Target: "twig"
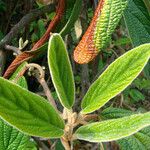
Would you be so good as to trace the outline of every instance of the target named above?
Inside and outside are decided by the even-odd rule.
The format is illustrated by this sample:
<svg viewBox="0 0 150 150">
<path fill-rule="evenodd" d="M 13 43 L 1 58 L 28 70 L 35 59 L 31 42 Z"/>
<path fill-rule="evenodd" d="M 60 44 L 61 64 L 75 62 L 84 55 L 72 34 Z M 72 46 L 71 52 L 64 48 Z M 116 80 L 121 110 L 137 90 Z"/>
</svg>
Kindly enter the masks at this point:
<svg viewBox="0 0 150 150">
<path fill-rule="evenodd" d="M 18 55 L 22 53 L 21 52 L 19 48 L 13 46 L 7 45 L 5 45 L 5 49 L 10 50 L 11 50 Z"/>
<path fill-rule="evenodd" d="M 31 63 L 29 64 L 27 64 L 26 67 L 28 68 L 33 67 L 37 69 L 39 71 L 37 72 L 36 72 L 35 76 L 39 82 L 42 86 L 47 97 L 51 105 L 57 110 L 57 107 L 55 102 L 51 94 L 51 92 L 44 78 L 45 76 L 45 74 L 41 66 L 37 64 Z"/>
<path fill-rule="evenodd" d="M 25 27 L 24 26 L 28 25 L 28 24 L 40 16 L 47 12 L 53 12 L 55 10 L 55 6 L 54 4 L 50 4 L 50 5 L 45 6 L 41 8 L 33 10 L 28 14 L 23 17 L 11 30 L 0 42 L 0 49 L 3 49 L 5 45 L 10 43 L 10 41 L 18 35 L 20 31 L 21 30 Z"/>
<path fill-rule="evenodd" d="M 71 150 L 71 148 L 68 142 L 68 141 L 63 138 L 61 138 L 61 141 L 65 149 L 66 150 Z"/>
<path fill-rule="evenodd" d="M 4 52 L 1 50 L 0 51 L 0 75 L 1 77 L 4 69 L 5 60 L 6 61 Z"/>
</svg>

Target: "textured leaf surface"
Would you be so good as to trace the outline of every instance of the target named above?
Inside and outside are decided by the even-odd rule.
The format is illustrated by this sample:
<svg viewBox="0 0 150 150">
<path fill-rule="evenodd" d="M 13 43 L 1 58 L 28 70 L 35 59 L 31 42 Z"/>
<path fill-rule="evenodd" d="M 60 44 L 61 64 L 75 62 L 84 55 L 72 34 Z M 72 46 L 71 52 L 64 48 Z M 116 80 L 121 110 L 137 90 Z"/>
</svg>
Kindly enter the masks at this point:
<svg viewBox="0 0 150 150">
<path fill-rule="evenodd" d="M 102 11 L 98 20 L 96 26 L 94 37 L 94 41 L 98 49 L 104 48 L 110 39 L 111 35 L 115 29 L 119 22 L 127 5 L 127 0 L 104 0 L 104 5 L 102 9 Z"/>
<path fill-rule="evenodd" d="M 2 118 L 21 131 L 29 135 L 44 137 L 61 137 L 63 134 L 64 123 L 60 117 L 51 105 L 43 98 L 18 86 L 15 84 L 2 78 L 0 78 L 0 115 Z"/>
<path fill-rule="evenodd" d="M 148 61 L 150 56 L 150 44 L 145 44 L 131 50 L 114 61 L 104 72 L 92 85 L 85 96 L 82 102 L 82 113 L 84 113 L 84 114 L 92 112 L 98 109 L 107 103 L 110 99 L 114 97 L 122 91 L 137 77 L 144 67 Z"/>
<path fill-rule="evenodd" d="M 27 150 L 28 144 L 30 142 L 30 138 L 22 133 L 18 131 L 9 125 L 5 123 L 0 118 L 0 150 Z"/>
<path fill-rule="evenodd" d="M 74 102 L 75 92 L 75 88 L 74 84 L 73 73 L 71 67 L 70 60 L 69 62 L 69 57 L 67 53 L 66 48 L 64 44 L 63 40 L 59 34 L 53 34 L 50 39 L 49 41 L 48 54 L 48 62 L 52 79 L 54 85 L 59 98 L 63 106 L 69 109 L 71 108 Z"/>
<path fill-rule="evenodd" d="M 87 63 L 93 60 L 98 54 L 98 52 L 102 50 L 108 43 L 110 39 L 111 35 L 115 29 L 118 23 L 122 16 L 123 12 L 126 7 L 127 3 L 127 0 L 100 0 L 98 5 L 96 9 L 92 20 L 87 30 L 83 36 L 82 39 L 77 46 L 74 51 L 74 59 L 77 63 L 82 64 Z"/>
<path fill-rule="evenodd" d="M 0 150 L 31 150 L 32 147 L 32 150 L 34 149 L 34 150 L 38 149 L 34 146 L 36 145 L 31 141 L 30 142 L 30 137 L 26 135 L 25 135 L 17 130 L 11 126 L 9 125 L 1 119 L 0 120 Z M 21 82 L 21 84 L 17 82 L 19 86 L 26 88 L 24 85 L 25 85 L 24 82 Z M 18 68 L 11 78 L 13 79 L 13 76 L 15 76 L 15 73 L 16 75 Z M 32 145 L 31 149 L 29 146 Z"/>
<path fill-rule="evenodd" d="M 79 139 L 88 141 L 93 142 L 104 142 L 116 140 L 129 136 L 137 132 L 143 128 L 149 126 L 150 124 L 150 113 L 143 113 L 145 114 L 132 115 L 128 117 L 118 118 L 120 119 L 114 119 L 96 123 L 91 123 L 91 124 L 80 127 L 76 132 L 75 136 Z"/>
<path fill-rule="evenodd" d="M 121 150 L 150 150 L 150 127 L 146 127 L 135 134 L 129 137 L 121 139 L 117 141 L 116 141 L 119 145 Z M 119 118 L 131 115 L 136 113 L 138 112 L 134 112 L 127 110 L 119 108 L 114 108 L 110 107 L 110 108 L 105 109 L 101 114 L 102 117 L 106 119 L 110 119 Z"/>
<path fill-rule="evenodd" d="M 117 108 L 110 107 L 102 111 L 100 115 L 104 118 L 109 119 L 115 119 L 127 116 L 135 114 L 136 113 L 125 109 Z"/>
<path fill-rule="evenodd" d="M 144 129 L 131 136 L 117 141 L 117 142 L 119 145 L 121 149 L 122 150 L 150 150 L 150 127 L 148 127 Z"/>
<path fill-rule="evenodd" d="M 150 16 L 143 1 L 141 0 L 129 0 L 128 6 L 124 13 L 126 24 L 129 31 L 129 34 L 131 38 L 132 42 L 134 46 L 138 46 L 142 44 L 147 43 L 150 41 Z"/>
</svg>

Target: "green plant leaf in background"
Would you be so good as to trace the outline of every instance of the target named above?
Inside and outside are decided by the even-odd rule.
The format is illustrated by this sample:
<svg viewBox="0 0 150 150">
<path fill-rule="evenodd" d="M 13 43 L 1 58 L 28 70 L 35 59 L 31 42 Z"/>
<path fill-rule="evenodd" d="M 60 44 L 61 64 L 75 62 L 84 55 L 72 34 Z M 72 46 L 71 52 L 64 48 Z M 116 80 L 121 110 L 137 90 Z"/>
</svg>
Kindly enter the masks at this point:
<svg viewBox="0 0 150 150">
<path fill-rule="evenodd" d="M 60 31 L 61 36 L 65 36 L 66 34 L 70 32 L 71 29 L 74 25 L 79 16 L 82 4 L 82 0 L 76 0 L 75 5 L 74 3 L 74 8 L 73 9 L 70 17 L 68 21 L 64 27 L 61 31 L 61 33 Z"/>
<path fill-rule="evenodd" d="M 132 115 L 130 116 L 117 119 L 112 119 L 105 121 L 94 123 L 89 124 L 81 127 L 76 131 L 75 136 L 77 139 L 84 140 L 92 142 L 106 142 L 120 139 L 131 135 L 137 132 L 143 128 L 149 126 L 150 124 L 150 112 L 148 112 L 148 113 Z"/>
<path fill-rule="evenodd" d="M 132 83 L 133 80 L 137 77 L 144 67 L 148 61 L 150 56 L 150 44 L 144 44 L 126 53 L 114 61 L 104 72 L 92 85 L 83 99 L 82 104 L 82 109 L 83 109 L 81 113 L 85 114 L 88 113 L 92 112 L 98 109 L 107 103 L 110 99 L 114 97 L 125 89 L 128 85 Z"/>
<path fill-rule="evenodd" d="M 131 89 L 129 95 L 130 93 L 130 97 L 134 100 L 132 101 L 137 102 L 145 100 L 145 96 L 139 91 L 135 89 Z"/>
<path fill-rule="evenodd" d="M 48 63 L 52 80 L 56 90 L 58 96 L 63 106 L 69 109 L 71 108 L 74 102 L 75 94 L 75 88 L 73 74 L 70 63 L 68 54 L 64 43 L 63 40 L 59 34 L 52 34 L 52 35 L 49 41 L 48 52 Z"/>
<path fill-rule="evenodd" d="M 125 109 L 117 108 L 109 107 L 105 109 L 101 112 L 100 116 L 103 118 L 108 119 L 115 119 L 127 116 L 135 114 L 136 113 Z"/>
<path fill-rule="evenodd" d="M 149 43 L 150 41 L 150 15 L 148 10 L 150 10 L 150 8 L 145 6 L 150 6 L 150 1 L 148 0 L 129 0 L 127 9 L 125 10 L 124 15 L 125 20 L 127 28 L 128 28 L 129 34 L 134 47 L 138 46 L 145 43 Z M 145 68 L 144 71 L 145 76 L 150 79 L 150 60 L 149 62 Z M 148 5 L 145 5 L 146 4 Z"/>
<path fill-rule="evenodd" d="M 142 0 L 129 0 L 127 8 L 124 12 L 124 16 L 125 20 L 129 33 L 131 40 L 133 44 L 133 46 L 138 46 L 145 43 L 149 43 L 150 41 L 150 16 L 144 3 Z"/>
<path fill-rule="evenodd" d="M 63 121 L 52 106 L 43 98 L 33 93 L 28 91 L 13 83 L 9 81 L 2 78 L 0 78 L 0 115 L 4 120 L 8 122 L 12 125 L 17 128 L 21 131 L 29 135 L 43 137 L 50 137 L 54 138 L 63 136 L 64 123 Z"/>
<path fill-rule="evenodd" d="M 23 62 L 16 70 L 10 78 L 9 80 L 14 82 L 23 88 L 28 89 L 28 86 L 26 80 L 24 76 L 19 77 L 19 73 L 23 71 L 24 68 L 25 70 L 25 68 L 28 63 L 27 62 Z"/>
</svg>

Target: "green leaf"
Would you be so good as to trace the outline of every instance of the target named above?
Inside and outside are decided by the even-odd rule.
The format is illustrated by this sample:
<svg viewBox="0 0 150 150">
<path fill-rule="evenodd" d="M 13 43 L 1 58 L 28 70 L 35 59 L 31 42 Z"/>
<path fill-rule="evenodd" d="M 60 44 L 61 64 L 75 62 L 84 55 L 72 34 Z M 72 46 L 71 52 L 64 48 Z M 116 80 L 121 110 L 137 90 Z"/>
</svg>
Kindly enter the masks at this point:
<svg viewBox="0 0 150 150">
<path fill-rule="evenodd" d="M 137 77 L 144 67 L 148 61 L 150 56 L 150 44 L 144 44 L 126 53 L 114 61 L 104 72 L 92 85 L 89 89 L 82 102 L 82 113 L 84 114 L 92 112 L 98 109 L 104 105 L 111 99 L 117 95 L 125 89 L 128 85 L 132 83 L 133 80 Z"/>
<path fill-rule="evenodd" d="M 52 106 L 43 98 L 33 93 L 28 91 L 13 83 L 9 81 L 2 78 L 0 78 L 0 115 L 4 120 L 8 122 L 16 128 L 17 128 L 21 131 L 29 135 L 43 137 L 50 137 L 54 138 L 63 136 L 64 123 L 63 121 Z"/>
<path fill-rule="evenodd" d="M 81 127 L 78 129 L 77 130 L 75 134 L 75 137 L 81 140 L 84 140 L 92 142 L 106 142 L 120 139 L 131 135 L 137 132 L 143 128 L 149 126 L 150 124 L 150 112 L 147 113 L 134 115 L 128 116 L 130 117 L 125 117 L 117 119 L 113 119 L 105 121 L 94 123 L 89 124 Z"/>
<path fill-rule="evenodd" d="M 1 119 L 0 120 L 0 150 L 7 150 L 5 149 L 10 150 L 31 150 L 31 148 L 35 150 L 38 149 L 34 146 L 36 145 L 31 141 L 29 136 L 25 135 L 17 130 L 11 126 L 9 125 Z M 13 77 L 16 73 L 17 75 L 17 73 L 16 71 L 13 75 Z M 24 85 L 23 83 L 23 86 L 25 89 Z M 19 69 L 15 70 L 17 71 Z M 21 83 L 20 87 L 22 85 Z"/>
<path fill-rule="evenodd" d="M 140 101 L 145 99 L 145 97 L 142 93 L 135 89 L 131 89 L 130 91 L 130 95 L 132 99 L 136 102 Z"/>
<path fill-rule="evenodd" d="M 24 76 L 22 76 L 20 77 L 19 75 L 25 68 L 28 63 L 27 62 L 23 62 L 16 70 L 10 78 L 9 80 L 14 82 L 23 88 L 28 89 L 27 81 L 26 80 Z"/>
<path fill-rule="evenodd" d="M 135 114 L 136 113 L 125 109 L 117 108 L 110 107 L 108 108 L 107 108 L 101 112 L 100 116 L 102 116 L 104 118 L 108 119 L 112 119 L 113 118 L 114 119 L 123 117 Z"/>
<path fill-rule="evenodd" d="M 75 23 L 79 16 L 82 4 L 82 0 L 76 0 L 76 1 L 73 8 L 71 15 L 68 21 L 64 27 L 61 31 L 60 33 L 63 37 L 64 36 L 68 33 L 69 33 L 71 29 Z"/>
<path fill-rule="evenodd" d="M 150 127 L 146 127 L 135 134 L 129 137 L 121 139 L 117 141 L 116 141 L 119 145 L 121 150 L 149 150 L 150 146 Z M 101 116 L 102 117 L 106 119 L 110 119 L 119 118 L 132 115 L 133 114 L 137 113 L 138 112 L 134 112 L 127 110 L 119 108 L 116 108 L 110 107 L 102 111 Z"/>
<path fill-rule="evenodd" d="M 25 135 L 22 133 L 18 131 L 9 125 L 5 123 L 5 122 L 0 119 L 0 132 L 1 130 L 0 135 L 0 150 L 27 150 L 29 142 L 30 143 L 31 143 L 30 138 L 26 135 Z M 35 146 L 34 147 L 35 149 Z"/>
<path fill-rule="evenodd" d="M 63 106 L 69 109 L 71 108 L 74 102 L 75 92 L 75 87 L 74 83 L 73 74 L 71 67 L 71 66 L 64 42 L 63 41 L 63 40 L 59 34 L 52 34 L 52 35 L 49 41 L 48 52 L 48 61 L 50 72 L 52 79 L 53 83 L 59 98 Z"/>
<path fill-rule="evenodd" d="M 133 44 L 134 46 L 138 46 L 142 44 L 147 43 L 150 41 L 150 16 L 143 1 L 141 0 L 129 0 L 127 9 L 126 9 L 124 13 L 125 19 L 126 24 Z"/>
<path fill-rule="evenodd" d="M 150 127 L 146 127 L 148 128 L 145 128 L 137 133 L 131 136 L 117 141 L 117 142 L 119 145 L 121 150 L 150 150 Z"/>
</svg>

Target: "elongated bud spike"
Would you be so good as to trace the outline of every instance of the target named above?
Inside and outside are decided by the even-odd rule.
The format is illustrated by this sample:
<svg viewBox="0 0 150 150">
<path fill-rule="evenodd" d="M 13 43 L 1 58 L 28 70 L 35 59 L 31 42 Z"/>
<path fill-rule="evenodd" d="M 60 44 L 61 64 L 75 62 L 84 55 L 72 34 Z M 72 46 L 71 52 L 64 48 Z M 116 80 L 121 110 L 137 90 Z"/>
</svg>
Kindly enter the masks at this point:
<svg viewBox="0 0 150 150">
<path fill-rule="evenodd" d="M 85 33 L 82 38 L 77 47 L 75 48 L 74 53 L 74 59 L 77 63 L 82 64 L 87 63 L 91 61 L 95 58 L 99 51 L 106 47 L 111 37 L 111 35 L 114 31 L 120 20 L 125 9 L 127 5 L 127 0 L 100 0 L 100 1 L 96 10 L 93 18 L 90 25 Z"/>
</svg>

